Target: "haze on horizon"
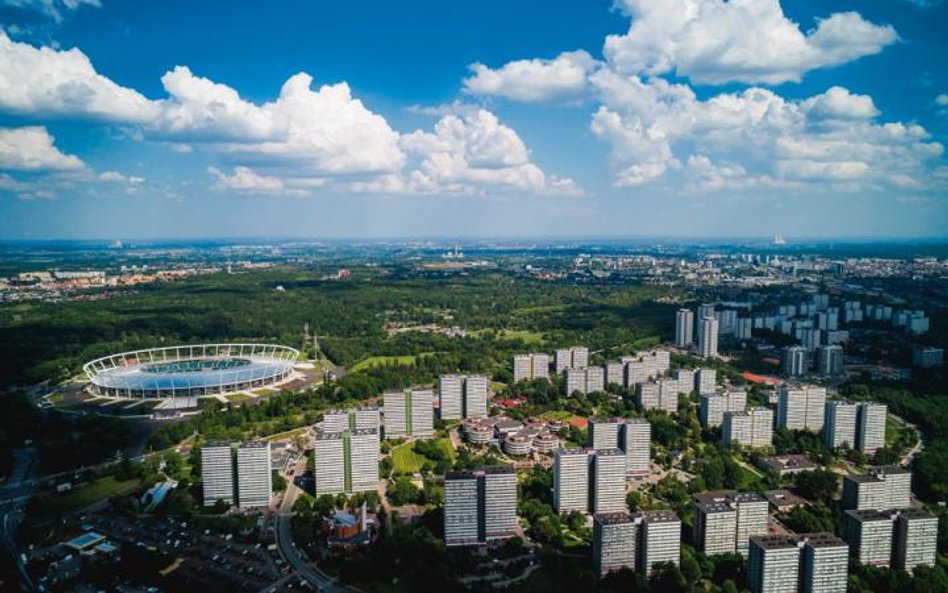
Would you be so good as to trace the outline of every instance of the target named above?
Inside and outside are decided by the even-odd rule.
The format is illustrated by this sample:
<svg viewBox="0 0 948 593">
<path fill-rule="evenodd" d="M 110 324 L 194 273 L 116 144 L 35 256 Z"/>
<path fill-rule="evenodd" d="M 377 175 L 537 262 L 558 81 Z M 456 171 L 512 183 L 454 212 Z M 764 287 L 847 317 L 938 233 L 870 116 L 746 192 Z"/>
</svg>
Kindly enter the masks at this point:
<svg viewBox="0 0 948 593">
<path fill-rule="evenodd" d="M 859 3 L 849 0 L 638 0 L 441 2 L 283 3 L 145 3 L 126 0 L 2 0 L 0 9 L 0 239 L 42 239 L 302 237 L 325 238 L 442 237 L 945 237 L 948 226 L 948 163 L 943 153 L 948 123 L 947 2 L 920 0 Z"/>
</svg>

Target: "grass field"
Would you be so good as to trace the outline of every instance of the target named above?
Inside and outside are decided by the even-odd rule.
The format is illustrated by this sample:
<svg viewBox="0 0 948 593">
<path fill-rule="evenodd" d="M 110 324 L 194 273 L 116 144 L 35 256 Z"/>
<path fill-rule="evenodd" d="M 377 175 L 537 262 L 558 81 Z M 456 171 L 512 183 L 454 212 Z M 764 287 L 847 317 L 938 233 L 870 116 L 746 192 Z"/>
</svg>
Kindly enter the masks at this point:
<svg viewBox="0 0 948 593">
<path fill-rule="evenodd" d="M 427 458 L 416 453 L 413 449 L 413 443 L 404 443 L 392 449 L 392 457 L 394 470 L 396 474 L 413 474 L 421 470 Z M 436 443 L 445 451 L 452 462 L 454 461 L 456 454 L 449 439 L 446 438 L 436 439 Z"/>
<path fill-rule="evenodd" d="M 559 421 L 566 422 L 573 418 L 575 415 L 567 411 L 561 411 L 554 410 L 543 413 L 540 417 L 545 420 L 552 421 Z"/>
<path fill-rule="evenodd" d="M 60 495 L 56 494 L 50 497 L 50 514 L 59 515 L 80 510 L 113 495 L 133 489 L 140 483 L 138 479 L 119 481 L 112 476 L 108 476 L 97 481 L 96 483 L 80 487 L 74 490 Z"/>
<path fill-rule="evenodd" d="M 398 364 L 407 365 L 414 364 L 418 357 L 429 355 L 431 353 L 423 353 L 418 355 L 386 356 L 373 356 L 360 360 L 347 370 L 351 372 L 356 372 L 370 368 L 375 366 L 379 366 L 389 364 Z"/>
<path fill-rule="evenodd" d="M 543 340 L 542 335 L 536 332 L 525 330 L 501 330 L 498 336 L 502 339 L 520 339 L 529 344 L 540 344 Z"/>
</svg>

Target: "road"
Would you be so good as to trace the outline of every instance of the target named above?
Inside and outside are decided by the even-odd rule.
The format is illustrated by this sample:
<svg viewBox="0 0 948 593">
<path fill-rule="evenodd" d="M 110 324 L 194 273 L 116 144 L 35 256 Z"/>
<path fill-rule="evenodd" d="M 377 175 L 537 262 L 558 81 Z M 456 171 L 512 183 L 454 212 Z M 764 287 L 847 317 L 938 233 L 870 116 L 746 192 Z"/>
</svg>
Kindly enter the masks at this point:
<svg viewBox="0 0 948 593">
<path fill-rule="evenodd" d="M 2 530 L 2 545 L 13 557 L 20 575 L 21 583 L 26 591 L 37 591 L 36 585 L 30 577 L 21 557 L 21 551 L 17 542 L 17 531 L 23 516 L 24 508 L 30 492 L 35 485 L 35 480 L 30 479 L 31 473 L 36 469 L 36 448 L 15 449 L 14 454 L 15 466 L 6 484 L 0 490 L 3 495 L 4 502 L 0 502 L 0 519 Z M 11 496 L 11 492 L 25 494 L 25 496 Z"/>
<path fill-rule="evenodd" d="M 287 478 L 287 488 L 280 506 L 277 511 L 275 527 L 276 543 L 279 551 L 284 560 L 303 578 L 316 590 L 325 593 L 332 593 L 345 590 L 331 577 L 311 565 L 308 559 L 295 545 L 292 538 L 292 526 L 293 506 L 301 491 L 292 476 Z M 294 466 L 294 475 L 299 477 L 306 469 L 306 456 L 301 456 Z"/>
<path fill-rule="evenodd" d="M 914 447 L 903 455 L 900 461 L 902 466 L 908 466 L 924 447 L 924 435 L 920 429 L 916 425 L 909 422 L 903 418 L 899 417 L 905 427 L 912 429 L 916 433 L 917 441 Z"/>
</svg>

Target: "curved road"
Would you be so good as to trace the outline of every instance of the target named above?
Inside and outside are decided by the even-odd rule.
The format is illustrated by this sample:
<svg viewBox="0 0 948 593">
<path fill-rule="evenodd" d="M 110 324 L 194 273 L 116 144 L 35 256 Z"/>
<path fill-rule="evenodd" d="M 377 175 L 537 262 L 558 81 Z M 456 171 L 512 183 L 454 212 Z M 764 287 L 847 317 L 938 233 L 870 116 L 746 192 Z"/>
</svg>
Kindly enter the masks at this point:
<svg viewBox="0 0 948 593">
<path fill-rule="evenodd" d="M 310 564 L 308 559 L 295 545 L 292 539 L 292 526 L 293 506 L 301 491 L 293 478 L 289 477 L 287 481 L 287 488 L 280 506 L 277 511 L 275 527 L 276 544 L 283 559 L 303 578 L 316 590 L 325 593 L 332 593 L 344 591 L 344 587 L 340 586 L 335 580 Z M 305 470 L 306 459 L 303 455 L 296 463 L 294 474 L 299 475 Z"/>
</svg>

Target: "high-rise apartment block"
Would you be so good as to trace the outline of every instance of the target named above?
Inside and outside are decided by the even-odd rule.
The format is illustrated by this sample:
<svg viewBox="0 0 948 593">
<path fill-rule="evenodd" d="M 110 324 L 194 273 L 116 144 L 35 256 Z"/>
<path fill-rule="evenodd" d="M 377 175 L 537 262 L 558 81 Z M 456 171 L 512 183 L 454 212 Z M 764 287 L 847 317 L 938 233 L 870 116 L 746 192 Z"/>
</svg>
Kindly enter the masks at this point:
<svg viewBox="0 0 948 593">
<path fill-rule="evenodd" d="M 695 389 L 700 394 L 714 394 L 716 390 L 716 384 L 717 374 L 716 369 L 710 368 L 701 368 L 696 371 L 695 380 Z"/>
<path fill-rule="evenodd" d="M 636 390 L 637 402 L 640 410 L 645 411 L 653 409 L 659 409 L 671 414 L 678 413 L 679 394 L 676 380 L 660 380 L 657 382 L 639 383 Z"/>
<path fill-rule="evenodd" d="M 697 334 L 696 338 L 700 350 L 700 345 L 702 342 L 704 329 L 703 320 L 707 318 L 716 319 L 715 314 L 715 306 L 712 304 L 700 304 L 695 317 L 696 323 L 696 330 Z"/>
<path fill-rule="evenodd" d="M 848 568 L 849 550 L 847 544 L 835 535 L 828 533 L 804 534 L 800 571 L 801 579 L 800 593 L 846 593 L 848 588 Z"/>
<path fill-rule="evenodd" d="M 777 426 L 784 429 L 818 431 L 823 429 L 825 413 L 826 388 L 809 385 L 797 387 L 784 386 L 780 388 L 778 395 Z"/>
<path fill-rule="evenodd" d="M 705 317 L 701 319 L 701 332 L 699 338 L 699 355 L 705 358 L 712 358 L 718 356 L 718 327 L 719 323 L 717 319 L 713 317 Z"/>
<path fill-rule="evenodd" d="M 825 404 L 826 423 L 824 427 L 824 442 L 830 447 L 837 448 L 846 445 L 870 455 L 884 445 L 887 405 L 868 402 L 852 403 L 837 401 L 832 401 Z"/>
<path fill-rule="evenodd" d="M 626 568 L 650 575 L 657 564 L 670 562 L 677 565 L 680 561 L 681 520 L 671 511 L 660 510 L 641 512 L 630 515 L 626 512 L 602 513 L 594 515 L 593 558 L 596 572 L 601 576 L 606 576 L 610 572 Z"/>
<path fill-rule="evenodd" d="M 627 463 L 625 454 L 621 449 L 615 448 L 596 450 L 591 468 L 592 473 L 591 512 L 596 513 L 604 513 L 622 511 L 626 509 L 626 467 Z"/>
<path fill-rule="evenodd" d="M 749 589 L 754 593 L 846 593 L 848 576 L 848 546 L 841 540 L 831 533 L 813 533 L 790 536 L 780 535 L 755 536 L 751 538 L 747 569 Z"/>
<path fill-rule="evenodd" d="M 938 526 L 938 518 L 926 509 L 901 509 L 897 516 L 895 524 L 894 550 L 892 563 L 894 568 L 912 572 L 918 565 L 934 566 L 937 552 Z"/>
<path fill-rule="evenodd" d="M 237 494 L 239 506 L 243 508 L 257 508 L 269 506 L 272 489 L 271 450 L 269 441 L 261 440 L 245 442 L 238 446 L 236 454 L 237 482 Z"/>
<path fill-rule="evenodd" d="M 750 536 L 767 534 L 767 526 L 769 503 L 762 495 L 752 492 L 719 491 L 695 494 L 695 516 L 693 531 L 695 543 L 708 555 L 737 552 L 746 555 Z"/>
<path fill-rule="evenodd" d="M 617 571 L 625 568 L 636 570 L 636 546 L 638 538 L 638 523 L 626 512 L 615 513 L 602 513 L 594 515 L 593 546 L 593 555 L 595 571 L 600 576 L 605 576 L 610 572 Z"/>
<path fill-rule="evenodd" d="M 380 439 L 378 430 L 372 428 L 356 429 L 333 432 L 317 429 L 314 433 L 315 479 L 316 495 L 364 492 L 375 491 L 378 487 L 379 475 Z"/>
<path fill-rule="evenodd" d="M 625 456 L 626 470 L 627 475 L 634 476 L 646 475 L 649 471 L 650 451 L 651 425 L 647 420 L 636 418 L 631 419 L 621 418 L 590 418 L 588 426 L 588 446 L 593 450 L 620 449 Z"/>
<path fill-rule="evenodd" d="M 449 546 L 478 544 L 511 537 L 517 532 L 517 474 L 512 466 L 496 466 L 470 471 L 450 471 L 445 476 L 445 503 L 444 514 L 445 544 Z"/>
<path fill-rule="evenodd" d="M 873 455 L 878 449 L 883 447 L 885 442 L 885 432 L 887 413 L 887 406 L 883 404 L 865 402 L 860 405 L 857 420 L 857 449 L 867 455 Z"/>
<path fill-rule="evenodd" d="M 741 445 L 754 448 L 772 445 L 774 411 L 768 408 L 760 407 L 752 407 L 743 412 L 727 412 L 723 414 L 722 429 L 722 442 L 726 445 L 736 442 Z"/>
<path fill-rule="evenodd" d="M 869 469 L 869 475 L 885 482 L 885 508 L 896 509 L 907 508 L 911 506 L 911 494 L 912 472 L 905 468 L 895 465 L 873 467 Z"/>
<path fill-rule="evenodd" d="M 681 308 L 676 312 L 676 320 L 675 345 L 680 348 L 685 348 L 689 347 L 693 344 L 694 314 L 690 309 Z"/>
<path fill-rule="evenodd" d="M 933 566 L 935 562 L 937 551 L 938 527 L 938 518 L 925 509 L 920 508 L 886 509 L 846 510 L 844 516 L 844 534 L 851 547 L 851 553 L 860 563 L 911 571 L 919 565 Z"/>
<path fill-rule="evenodd" d="M 514 382 L 518 382 L 522 380 L 549 379 L 549 355 L 542 353 L 527 354 L 515 355 L 513 359 L 513 376 Z"/>
<path fill-rule="evenodd" d="M 579 448 L 559 449 L 554 454 L 554 507 L 558 513 L 562 513 L 574 511 L 587 512 L 589 508 L 590 474 L 590 450 Z"/>
<path fill-rule="evenodd" d="M 911 501 L 911 486 L 912 474 L 910 470 L 897 466 L 879 466 L 870 469 L 870 473 L 866 475 L 853 475 L 844 477 L 842 505 L 844 509 L 878 509 L 909 508 Z"/>
<path fill-rule="evenodd" d="M 323 421 L 317 427 L 327 432 L 343 432 L 347 430 L 354 430 L 358 429 L 363 430 L 369 429 L 380 430 L 381 424 L 381 414 L 379 408 L 358 408 L 350 410 L 336 410 L 325 412 Z"/>
<path fill-rule="evenodd" d="M 741 412 L 745 410 L 746 406 L 746 392 L 742 390 L 727 390 L 717 394 L 708 394 L 699 396 L 699 417 L 703 427 L 716 427 L 721 425 L 723 421 L 723 416 L 725 412 Z"/>
<path fill-rule="evenodd" d="M 646 476 L 649 472 L 651 432 L 651 424 L 644 418 L 626 419 L 623 427 L 624 437 L 620 443 L 620 447 L 626 452 L 627 474 L 631 476 Z"/>
<path fill-rule="evenodd" d="M 674 512 L 665 510 L 638 512 L 635 517 L 639 524 L 639 544 L 638 557 L 640 570 L 647 575 L 651 575 L 656 564 L 669 562 L 678 565 L 680 561 L 681 520 Z"/>
<path fill-rule="evenodd" d="M 487 418 L 487 378 L 483 376 L 442 375 L 439 380 L 440 415 L 442 419 Z"/>
<path fill-rule="evenodd" d="M 809 365 L 809 353 L 805 346 L 790 346 L 784 348 L 781 352 L 781 367 L 783 375 L 791 378 L 803 376 L 807 373 Z"/>
<path fill-rule="evenodd" d="M 891 562 L 893 537 L 893 518 L 890 512 L 873 509 L 856 510 L 852 509 L 844 511 L 843 520 L 843 529 L 844 537 L 850 546 L 850 551 L 853 557 L 863 564 L 884 567 L 889 567 Z"/>
<path fill-rule="evenodd" d="M 272 475 L 270 455 L 270 445 L 268 441 L 249 441 L 238 445 L 236 451 L 232 443 L 224 441 L 208 441 L 201 449 L 204 506 L 213 506 L 219 501 L 245 508 L 265 507 L 269 505 L 272 488 Z"/>
<path fill-rule="evenodd" d="M 554 455 L 554 506 L 557 512 L 613 512 L 625 509 L 625 481 L 627 462 L 625 454 L 621 449 L 612 448 L 603 450 L 583 449 L 558 449 Z"/>
<path fill-rule="evenodd" d="M 420 438 L 426 438 L 434 435 L 433 403 L 433 391 L 426 389 L 407 389 L 395 391 L 385 391 L 383 397 L 385 438 L 402 438 L 412 436 Z"/>
<path fill-rule="evenodd" d="M 841 401 L 828 401 L 825 408 L 824 439 L 826 446 L 833 449 L 843 447 L 853 448 L 856 444 L 856 431 L 857 405 L 852 403 Z"/>
<path fill-rule="evenodd" d="M 201 468 L 203 483 L 203 496 L 204 506 L 214 506 L 219 500 L 230 505 L 235 503 L 235 470 L 233 458 L 232 443 L 224 441 L 208 441 L 201 447 Z"/>
<path fill-rule="evenodd" d="M 817 372 L 822 375 L 835 376 L 841 375 L 844 369 L 843 362 L 843 350 L 841 345 L 826 345 L 818 348 L 816 355 L 816 361 Z"/>
<path fill-rule="evenodd" d="M 595 392 L 603 391 L 605 386 L 605 373 L 602 367 L 594 366 L 596 367 L 576 368 L 568 368 L 564 370 L 565 378 L 566 395 L 570 395 L 577 391 L 583 394 L 587 394 Z"/>
<path fill-rule="evenodd" d="M 589 352 L 587 347 L 577 347 L 563 349 L 557 349 L 554 354 L 554 365 L 556 373 L 561 373 L 570 368 L 580 369 L 588 367 Z"/>
</svg>

